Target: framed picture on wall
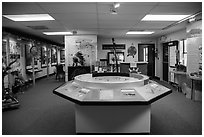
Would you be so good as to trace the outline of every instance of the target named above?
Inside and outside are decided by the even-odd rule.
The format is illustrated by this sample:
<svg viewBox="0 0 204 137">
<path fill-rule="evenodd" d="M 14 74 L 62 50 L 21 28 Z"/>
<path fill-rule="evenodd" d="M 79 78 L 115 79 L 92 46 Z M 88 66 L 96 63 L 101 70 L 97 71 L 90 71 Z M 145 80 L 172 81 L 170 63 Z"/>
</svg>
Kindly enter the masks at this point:
<svg viewBox="0 0 204 137">
<path fill-rule="evenodd" d="M 108 64 L 115 64 L 116 62 L 114 52 L 108 52 Z M 120 63 L 125 61 L 124 52 L 116 52 L 116 53 L 118 64 L 120 64 Z"/>
<path fill-rule="evenodd" d="M 61 64 L 65 63 L 65 50 L 60 50 L 60 62 Z"/>
<path fill-rule="evenodd" d="M 2 42 L 2 62 L 6 67 L 7 65 L 7 50 L 6 45 L 7 47 L 7 43 L 6 39 L 3 39 Z"/>
<path fill-rule="evenodd" d="M 57 65 L 57 49 L 53 47 L 52 49 L 51 47 L 51 64 L 52 66 Z"/>
<path fill-rule="evenodd" d="M 41 49 L 41 66 L 42 68 L 47 67 L 46 59 L 47 57 L 47 47 L 46 46 L 42 46 Z"/>
<path fill-rule="evenodd" d="M 25 59 L 26 69 L 31 69 L 32 67 L 32 58 L 31 49 L 33 46 L 30 42 L 29 44 L 25 44 Z M 34 59 L 34 65 L 36 69 L 38 66 L 38 58 L 40 58 L 40 56 L 38 53 L 38 57 L 37 55 Z M 36 49 L 39 50 L 39 48 Z"/>
</svg>

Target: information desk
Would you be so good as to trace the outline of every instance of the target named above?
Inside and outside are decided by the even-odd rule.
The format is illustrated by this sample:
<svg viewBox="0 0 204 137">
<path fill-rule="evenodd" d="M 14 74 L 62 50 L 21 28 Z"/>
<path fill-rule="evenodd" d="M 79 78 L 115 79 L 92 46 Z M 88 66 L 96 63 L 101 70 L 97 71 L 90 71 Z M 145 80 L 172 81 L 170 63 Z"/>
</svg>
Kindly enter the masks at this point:
<svg viewBox="0 0 204 137">
<path fill-rule="evenodd" d="M 75 103 L 75 111 L 76 133 L 150 133 L 151 109 L 151 103 L 171 93 L 171 90 L 155 82 L 144 82 L 150 79 L 146 76 L 139 74 L 133 78 L 134 77 L 118 76 L 104 76 L 92 77 L 92 74 L 85 74 L 76 76 L 74 80 L 66 83 L 55 89 L 53 92 L 58 95 Z"/>
</svg>

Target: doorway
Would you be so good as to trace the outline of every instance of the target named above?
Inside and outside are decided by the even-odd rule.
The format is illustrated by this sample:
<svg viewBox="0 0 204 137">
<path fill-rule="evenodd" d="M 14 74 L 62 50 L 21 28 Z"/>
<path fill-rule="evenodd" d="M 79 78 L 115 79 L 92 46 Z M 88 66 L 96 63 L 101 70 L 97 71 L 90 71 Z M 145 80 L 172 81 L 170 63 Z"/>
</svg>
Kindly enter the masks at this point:
<svg viewBox="0 0 204 137">
<path fill-rule="evenodd" d="M 179 58 L 177 57 L 179 57 L 178 53 L 179 55 L 178 48 L 178 41 L 173 41 L 169 42 L 163 43 L 163 80 L 167 82 L 174 82 L 174 75 L 172 75 L 169 73 L 175 69 L 177 64 L 178 64 Z"/>
<path fill-rule="evenodd" d="M 147 75 L 151 78 L 155 77 L 155 44 L 138 44 L 138 61 L 142 61 L 147 62 Z"/>
</svg>

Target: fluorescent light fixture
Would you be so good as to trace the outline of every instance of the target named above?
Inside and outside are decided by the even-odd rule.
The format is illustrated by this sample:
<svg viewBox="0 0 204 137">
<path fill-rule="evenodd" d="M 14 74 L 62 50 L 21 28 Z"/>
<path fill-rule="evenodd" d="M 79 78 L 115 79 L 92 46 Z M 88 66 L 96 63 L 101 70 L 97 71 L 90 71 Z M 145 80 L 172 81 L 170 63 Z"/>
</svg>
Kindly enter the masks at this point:
<svg viewBox="0 0 204 137">
<path fill-rule="evenodd" d="M 116 8 L 120 7 L 120 3 L 115 3 L 114 2 L 113 7 Z"/>
<path fill-rule="evenodd" d="M 16 21 L 39 21 L 52 20 L 56 20 L 48 14 L 23 14 L 21 15 L 2 15 L 5 17 L 11 20 Z"/>
<path fill-rule="evenodd" d="M 43 32 L 43 34 L 48 35 L 72 35 L 74 33 L 70 32 Z"/>
<path fill-rule="evenodd" d="M 155 32 L 151 31 L 130 31 L 125 34 L 129 35 L 140 34 L 153 34 Z"/>
<path fill-rule="evenodd" d="M 149 14 L 145 16 L 142 20 L 143 21 L 178 21 L 187 17 L 191 15 L 155 15 Z"/>
</svg>

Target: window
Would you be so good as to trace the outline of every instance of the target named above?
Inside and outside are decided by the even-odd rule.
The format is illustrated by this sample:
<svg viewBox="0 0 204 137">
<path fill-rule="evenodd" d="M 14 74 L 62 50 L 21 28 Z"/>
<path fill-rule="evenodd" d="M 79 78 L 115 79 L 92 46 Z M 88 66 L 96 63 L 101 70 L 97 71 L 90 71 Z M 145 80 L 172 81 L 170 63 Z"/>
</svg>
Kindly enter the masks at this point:
<svg viewBox="0 0 204 137">
<path fill-rule="evenodd" d="M 148 62 L 148 47 L 144 47 L 143 50 L 143 58 L 144 62 Z"/>
</svg>

